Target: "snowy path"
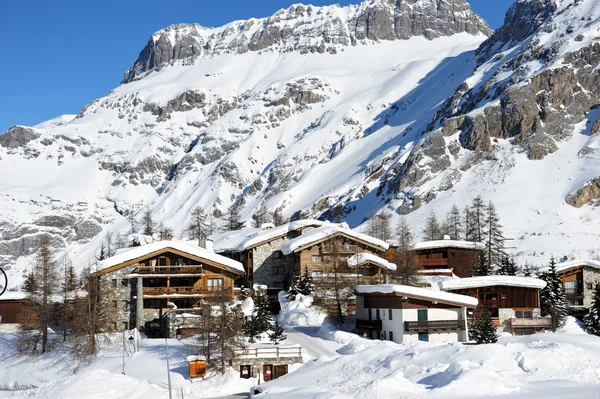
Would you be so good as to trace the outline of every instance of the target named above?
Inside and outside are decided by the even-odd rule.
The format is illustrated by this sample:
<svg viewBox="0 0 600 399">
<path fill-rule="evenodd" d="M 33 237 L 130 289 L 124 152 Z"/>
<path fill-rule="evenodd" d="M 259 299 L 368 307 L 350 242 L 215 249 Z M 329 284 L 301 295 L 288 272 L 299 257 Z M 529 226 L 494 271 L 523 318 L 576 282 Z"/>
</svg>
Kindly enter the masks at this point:
<svg viewBox="0 0 600 399">
<path fill-rule="evenodd" d="M 318 331 L 320 327 L 296 327 L 286 329 L 287 340 L 294 343 L 302 346 L 305 360 L 309 360 L 323 356 L 338 356 L 337 350 L 341 345 L 331 341 L 326 340 L 318 336 Z"/>
</svg>

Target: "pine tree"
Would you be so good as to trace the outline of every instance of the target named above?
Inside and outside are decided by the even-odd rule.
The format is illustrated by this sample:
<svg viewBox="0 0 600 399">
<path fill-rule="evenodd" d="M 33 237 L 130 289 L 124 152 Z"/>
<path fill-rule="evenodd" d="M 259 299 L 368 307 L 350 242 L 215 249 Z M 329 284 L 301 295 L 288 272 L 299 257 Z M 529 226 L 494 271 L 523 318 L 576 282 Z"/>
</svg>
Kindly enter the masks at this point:
<svg viewBox="0 0 600 399">
<path fill-rule="evenodd" d="M 483 251 L 479 251 L 479 257 L 477 266 L 474 268 L 472 272 L 473 276 L 486 276 L 490 275 L 489 263 L 487 260 L 487 252 L 482 250 Z"/>
<path fill-rule="evenodd" d="M 268 211 L 265 204 L 263 203 L 259 209 L 255 213 L 252 217 L 253 224 L 255 228 L 260 228 L 263 224 L 271 222 L 272 220 L 271 214 Z"/>
<path fill-rule="evenodd" d="M 271 321 L 269 317 L 269 307 L 270 307 L 267 295 L 262 288 L 255 288 L 254 298 L 254 311 L 252 316 L 247 319 L 244 328 L 244 334 L 247 336 L 250 343 L 254 343 L 258 339 L 265 333 L 267 333 L 271 328 Z"/>
<path fill-rule="evenodd" d="M 26 276 L 22 288 L 24 292 L 28 293 L 32 293 L 36 291 L 38 287 L 37 288 L 37 283 L 33 271 L 30 271 Z"/>
<path fill-rule="evenodd" d="M 454 204 L 447 218 L 447 222 L 449 226 L 449 231 L 448 235 L 454 240 L 460 240 L 462 236 L 463 232 L 463 227 L 459 208 Z"/>
<path fill-rule="evenodd" d="M 473 219 L 469 206 L 465 207 L 463 212 L 464 216 L 464 239 L 467 241 L 475 241 L 474 239 L 475 235 Z"/>
<path fill-rule="evenodd" d="M 295 271 L 289 288 L 288 289 L 288 294 L 287 296 L 288 300 L 295 300 L 298 294 L 306 296 L 310 295 L 314 290 L 314 285 L 311 278 L 308 274 L 308 270 L 305 270 L 305 274 L 301 277 L 299 272 Z"/>
<path fill-rule="evenodd" d="M 203 210 L 200 206 L 196 206 L 191 213 L 191 220 L 187 228 L 191 239 L 196 240 L 208 236 L 208 230 L 206 222 L 206 215 Z"/>
<path fill-rule="evenodd" d="M 153 221 L 150 209 L 147 207 L 142 220 L 143 226 L 143 234 L 147 236 L 152 236 L 154 232 L 154 221 Z"/>
<path fill-rule="evenodd" d="M 501 264 L 497 274 L 500 275 L 516 276 L 519 270 L 514 259 L 505 255 L 502 258 Z"/>
<path fill-rule="evenodd" d="M 101 261 L 107 258 L 106 249 L 104 241 L 102 243 L 101 241 L 99 252 L 96 258 L 99 261 Z"/>
<path fill-rule="evenodd" d="M 588 314 L 584 318 L 584 322 L 586 331 L 590 334 L 600 336 L 600 283 L 596 283 L 595 286 L 594 297 L 592 305 Z"/>
<path fill-rule="evenodd" d="M 240 229 L 242 225 L 237 207 L 236 209 L 232 203 L 225 214 L 225 229 L 229 231 L 234 231 Z"/>
<path fill-rule="evenodd" d="M 490 201 L 487 208 L 485 220 L 486 231 L 485 238 L 487 260 L 489 265 L 489 270 L 491 271 L 501 263 L 503 257 L 506 256 L 504 250 L 504 239 L 502 231 L 502 227 L 499 221 L 499 218 L 492 202 Z"/>
<path fill-rule="evenodd" d="M 442 239 L 440 226 L 438 220 L 434 211 L 432 210 L 427 218 L 426 222 L 426 226 L 422 236 L 425 241 L 432 241 Z"/>
<path fill-rule="evenodd" d="M 130 234 L 135 234 L 137 231 L 137 222 L 135 216 L 135 212 L 134 214 L 133 209 L 130 209 L 128 215 L 127 214 L 127 219 L 130 225 Z"/>
<path fill-rule="evenodd" d="M 79 289 L 79 280 L 73 265 L 70 261 L 67 266 L 66 276 L 65 281 L 65 287 L 66 291 L 70 292 Z"/>
<path fill-rule="evenodd" d="M 338 205 L 331 210 L 331 214 L 330 221 L 336 223 L 340 223 L 342 222 L 345 215 L 344 208 L 343 206 L 339 205 Z"/>
<path fill-rule="evenodd" d="M 483 242 L 485 238 L 485 221 L 486 217 L 485 212 L 485 206 L 481 196 L 476 196 L 473 201 L 470 209 L 471 219 L 471 228 L 470 228 L 472 236 L 471 239 L 477 242 Z"/>
<path fill-rule="evenodd" d="M 273 219 L 273 224 L 276 226 L 280 226 L 288 222 L 287 221 L 287 220 L 283 215 L 280 209 L 276 209 L 273 213 L 272 217 Z"/>
<path fill-rule="evenodd" d="M 553 330 L 555 331 L 563 326 L 566 321 L 567 313 L 567 304 L 566 295 L 564 291 L 562 280 L 558 276 L 556 269 L 556 262 L 553 256 L 550 261 L 549 270 L 542 275 L 541 278 L 546 281 L 547 285 L 540 293 L 541 313 L 542 316 L 550 316 L 552 319 Z"/>
<path fill-rule="evenodd" d="M 402 217 L 399 222 L 397 235 L 399 238 L 399 244 L 393 253 L 391 262 L 396 264 L 397 268 L 392 277 L 399 283 L 404 285 L 419 286 L 421 283 L 419 272 L 421 268 L 416 258 L 415 254 L 411 251 L 412 247 L 412 235 L 408 227 L 404 218 Z"/>
<path fill-rule="evenodd" d="M 277 345 L 281 342 L 288 338 L 287 337 L 284 333 L 284 331 L 283 327 L 279 324 L 277 320 L 275 320 L 272 326 L 270 335 L 269 336 L 270 341 L 275 345 Z"/>
<path fill-rule="evenodd" d="M 113 243 L 113 237 L 111 231 L 107 232 L 105 237 L 106 245 L 106 251 L 107 257 L 111 257 L 115 254 L 115 249 Z"/>
<path fill-rule="evenodd" d="M 478 344 L 487 344 L 496 343 L 498 339 L 498 336 L 488 309 L 482 306 L 478 306 L 471 320 L 471 325 L 469 329 L 469 339 L 476 342 Z"/>
</svg>

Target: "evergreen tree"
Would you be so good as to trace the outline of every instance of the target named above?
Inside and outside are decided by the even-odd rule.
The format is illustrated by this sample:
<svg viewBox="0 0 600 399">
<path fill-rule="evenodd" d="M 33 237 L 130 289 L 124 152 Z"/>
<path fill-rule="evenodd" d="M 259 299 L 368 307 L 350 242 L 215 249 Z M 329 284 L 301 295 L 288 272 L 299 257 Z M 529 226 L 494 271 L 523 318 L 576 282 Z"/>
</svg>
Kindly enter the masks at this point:
<svg viewBox="0 0 600 399">
<path fill-rule="evenodd" d="M 422 236 L 425 241 L 432 241 L 442 239 L 440 226 L 438 220 L 434 211 L 432 210 L 427 218 L 426 222 L 426 226 Z"/>
<path fill-rule="evenodd" d="M 273 221 L 273 224 L 276 226 L 280 226 L 288 222 L 288 221 L 283 215 L 280 209 L 276 209 L 273 213 L 272 217 Z"/>
<path fill-rule="evenodd" d="M 470 209 L 471 221 L 471 226 L 470 228 L 472 237 L 471 238 L 472 241 L 483 242 L 485 238 L 485 219 L 486 221 L 485 208 L 486 208 L 482 199 L 480 196 L 476 196 L 473 201 Z"/>
<path fill-rule="evenodd" d="M 275 345 L 277 345 L 281 342 L 287 339 L 287 335 L 284 334 L 284 330 L 282 326 L 279 324 L 277 320 L 275 320 L 272 326 L 270 335 L 269 336 L 270 341 Z"/>
<path fill-rule="evenodd" d="M 250 343 L 254 343 L 262 335 L 271 329 L 271 321 L 269 317 L 269 303 L 268 298 L 265 292 L 262 288 L 255 288 L 254 298 L 254 311 L 252 316 L 247 319 L 244 328 L 244 334 L 247 336 Z"/>
<path fill-rule="evenodd" d="M 272 222 L 272 217 L 270 213 L 268 211 L 265 204 L 263 203 L 259 209 L 255 213 L 252 217 L 253 225 L 256 228 L 260 228 L 263 224 L 267 223 Z"/>
<path fill-rule="evenodd" d="M 96 258 L 99 261 L 101 261 L 107 258 L 106 249 L 104 241 L 102 241 L 100 247 L 99 252 Z"/>
<path fill-rule="evenodd" d="M 399 237 L 399 244 L 393 253 L 391 261 L 396 264 L 397 268 L 393 275 L 393 279 L 404 285 L 419 286 L 421 283 L 419 272 L 421 268 L 416 258 L 415 254 L 411 251 L 412 247 L 412 235 L 405 221 L 404 216 L 399 220 L 397 236 Z"/>
<path fill-rule="evenodd" d="M 25 280 L 22 287 L 23 291 L 27 293 L 32 293 L 36 291 L 38 287 L 37 286 L 36 277 L 35 279 L 35 275 L 32 270 L 31 272 L 30 272 L 26 275 Z"/>
<path fill-rule="evenodd" d="M 499 221 L 499 218 L 492 202 L 490 201 L 487 208 L 485 219 L 486 230 L 485 239 L 487 260 L 489 265 L 489 270 L 492 271 L 495 267 L 499 266 L 504 256 L 506 256 L 504 252 L 504 239 L 502 231 L 502 227 Z"/>
<path fill-rule="evenodd" d="M 501 264 L 497 274 L 500 275 L 516 276 L 519 270 L 514 259 L 505 255 L 502 258 Z"/>
<path fill-rule="evenodd" d="M 308 270 L 306 268 L 304 275 L 301 277 L 299 272 L 295 271 L 289 288 L 288 289 L 288 294 L 287 296 L 288 300 L 295 300 L 298 294 L 306 296 L 310 295 L 314 290 L 314 285 L 311 278 L 308 274 Z"/>
<path fill-rule="evenodd" d="M 475 234 L 474 229 L 473 218 L 469 206 L 465 207 L 463 212 L 464 216 L 464 239 L 467 241 L 475 241 L 474 238 Z"/>
<path fill-rule="evenodd" d="M 553 330 L 555 331 L 563 326 L 566 320 L 567 314 L 567 302 L 562 281 L 559 277 L 556 270 L 556 262 L 553 256 L 550 261 L 549 270 L 542 275 L 541 278 L 546 281 L 547 285 L 540 293 L 541 310 L 541 316 L 550 316 L 552 319 Z"/>
<path fill-rule="evenodd" d="M 391 215 L 381 214 L 374 214 L 369 219 L 369 225 L 368 234 L 373 237 L 377 238 L 384 241 L 388 241 L 391 237 L 391 233 L 390 224 Z"/>
<path fill-rule="evenodd" d="M 487 255 L 486 251 L 481 250 L 483 251 L 479 251 L 479 257 L 477 266 L 474 268 L 472 272 L 473 276 L 486 276 L 490 275 L 489 263 L 487 260 Z"/>
<path fill-rule="evenodd" d="M 191 239 L 196 240 L 208 236 L 208 229 L 206 223 L 206 215 L 203 210 L 200 206 L 196 206 L 191 213 L 191 220 L 187 228 Z"/>
<path fill-rule="evenodd" d="M 338 205 L 331 210 L 331 214 L 330 221 L 336 223 L 340 223 L 342 222 L 345 215 L 344 208 L 343 206 L 339 205 Z"/>
<path fill-rule="evenodd" d="M 147 207 L 142 220 L 143 226 L 143 234 L 147 236 L 152 236 L 154 232 L 154 221 L 153 221 L 150 209 Z"/>
<path fill-rule="evenodd" d="M 583 321 L 584 321 L 586 331 L 590 334 L 600 336 L 600 284 L 596 282 L 595 286 L 594 297 L 593 302 L 588 315 L 585 316 Z"/>
<path fill-rule="evenodd" d="M 478 306 L 471 320 L 471 325 L 469 329 L 469 339 L 476 342 L 478 344 L 487 344 L 496 343 L 498 339 L 498 336 L 488 309 L 482 306 Z"/>
<path fill-rule="evenodd" d="M 137 231 L 137 222 L 135 216 L 135 212 L 134 214 L 133 209 L 130 209 L 128 215 L 127 214 L 127 219 L 130 225 L 130 234 L 135 234 Z"/>
<path fill-rule="evenodd" d="M 236 209 L 232 203 L 225 214 L 225 229 L 229 231 L 234 231 L 240 229 L 242 225 L 237 207 Z"/>
<path fill-rule="evenodd" d="M 65 286 L 64 289 L 69 292 L 77 290 L 80 286 L 78 277 L 75 271 L 73 264 L 70 261 L 67 266 L 65 282 Z"/>
<path fill-rule="evenodd" d="M 454 240 L 460 240 L 463 234 L 463 227 L 459 208 L 455 204 L 448 215 L 447 219 L 449 227 L 449 233 L 450 237 Z"/>
<path fill-rule="evenodd" d="M 107 257 L 111 257 L 115 254 L 115 250 L 113 242 L 113 238 L 112 234 L 109 230 L 106 234 L 105 238 L 106 244 L 106 251 Z"/>
</svg>

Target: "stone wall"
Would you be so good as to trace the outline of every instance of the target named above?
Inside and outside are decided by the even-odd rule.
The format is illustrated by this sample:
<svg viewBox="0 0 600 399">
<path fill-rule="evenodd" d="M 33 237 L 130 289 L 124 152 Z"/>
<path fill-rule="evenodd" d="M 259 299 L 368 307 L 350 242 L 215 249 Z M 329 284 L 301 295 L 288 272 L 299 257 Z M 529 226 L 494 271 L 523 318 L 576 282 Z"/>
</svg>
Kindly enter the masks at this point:
<svg viewBox="0 0 600 399">
<path fill-rule="evenodd" d="M 131 329 L 135 327 L 140 327 L 147 320 L 141 320 L 142 324 L 139 326 L 140 320 L 136 321 L 138 305 L 137 284 L 137 279 L 132 279 L 128 277 L 137 266 L 133 265 L 100 276 L 100 292 L 101 300 L 107 304 L 110 313 L 109 320 L 110 326 L 117 331 L 124 330 L 124 323 L 127 323 L 127 329 Z M 112 280 L 116 280 L 116 287 L 115 287 Z M 143 303 L 143 299 L 139 297 L 140 302 Z M 128 283 L 123 285 L 123 280 Z M 116 300 L 116 306 L 113 305 Z"/>
<path fill-rule="evenodd" d="M 590 268 L 586 267 L 583 271 L 583 295 L 584 293 L 583 304 L 584 308 L 589 309 L 591 308 L 593 303 L 594 297 L 594 292 L 595 284 L 600 282 L 600 270 Z M 587 285 L 591 283 L 592 285 L 592 289 L 589 289 Z"/>
<path fill-rule="evenodd" d="M 285 282 L 293 273 L 293 259 L 289 256 L 283 256 L 280 251 L 285 241 L 284 237 L 254 248 L 253 252 L 254 283 L 267 285 L 269 287 L 284 288 Z M 277 257 L 278 252 L 281 257 Z M 279 273 L 277 268 L 280 268 Z"/>
<path fill-rule="evenodd" d="M 499 317 L 500 327 L 497 329 L 501 332 L 507 332 L 512 333 L 511 323 L 510 319 L 515 318 L 515 310 L 512 308 L 499 308 Z M 532 314 L 533 318 L 541 318 L 541 308 L 534 308 Z"/>
</svg>

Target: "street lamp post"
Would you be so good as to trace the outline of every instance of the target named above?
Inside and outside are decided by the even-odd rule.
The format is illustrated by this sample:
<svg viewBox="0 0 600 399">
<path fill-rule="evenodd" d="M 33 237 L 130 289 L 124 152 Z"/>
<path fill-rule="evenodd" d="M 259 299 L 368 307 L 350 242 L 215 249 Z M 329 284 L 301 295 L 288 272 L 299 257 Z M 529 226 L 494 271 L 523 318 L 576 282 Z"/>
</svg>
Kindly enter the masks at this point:
<svg viewBox="0 0 600 399">
<path fill-rule="evenodd" d="M 170 372 L 169 360 L 168 351 L 168 339 L 166 336 L 165 341 L 165 349 L 166 353 L 167 369 L 168 385 L 169 395 L 169 399 L 172 399 L 171 385 Z"/>
</svg>

